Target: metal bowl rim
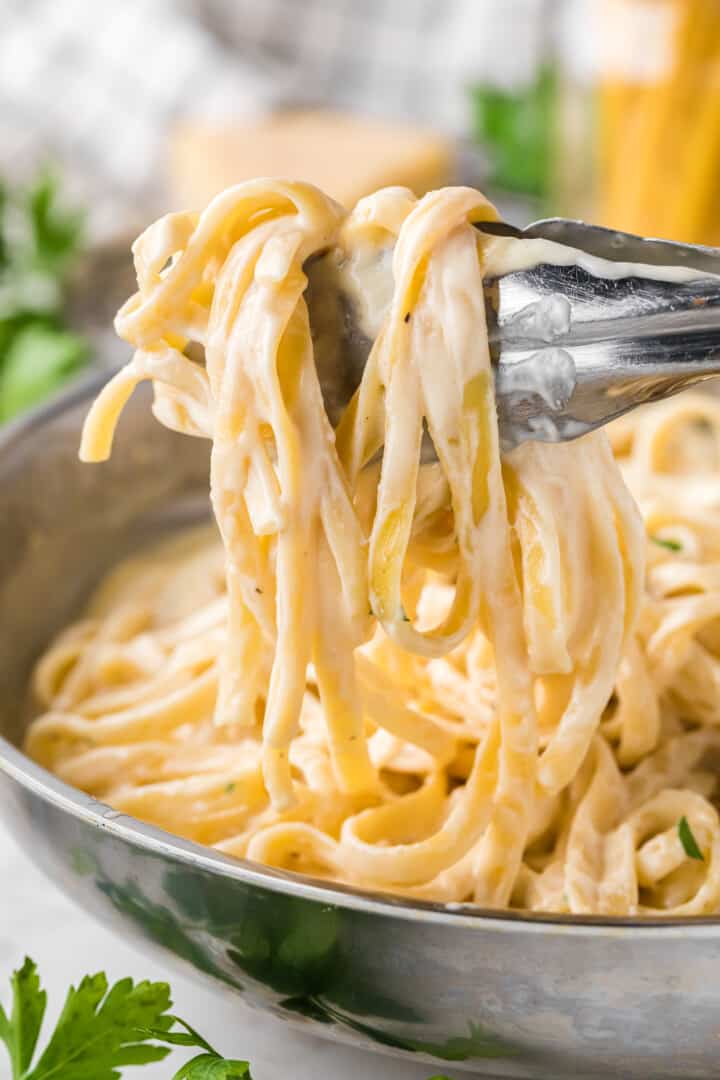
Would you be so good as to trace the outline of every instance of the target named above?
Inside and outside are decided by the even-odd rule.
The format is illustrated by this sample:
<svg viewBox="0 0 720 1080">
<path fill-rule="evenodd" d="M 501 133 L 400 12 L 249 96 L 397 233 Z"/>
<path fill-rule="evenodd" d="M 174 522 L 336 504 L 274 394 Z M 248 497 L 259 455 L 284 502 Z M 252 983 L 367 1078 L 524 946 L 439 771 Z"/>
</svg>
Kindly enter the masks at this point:
<svg viewBox="0 0 720 1080">
<path fill-rule="evenodd" d="M 295 873 L 287 873 L 246 860 L 227 856 L 214 849 L 181 838 L 119 812 L 78 789 L 67 785 L 0 736 L 0 770 L 29 792 L 67 814 L 135 846 L 177 860 L 187 865 L 262 888 L 327 905 L 349 908 L 381 916 L 496 932 L 515 933 L 547 932 L 552 927 L 563 934 L 597 936 L 637 934 L 653 940 L 690 932 L 695 937 L 716 937 L 720 916 L 638 917 L 571 915 L 490 909 L 468 904 L 449 905 L 437 902 L 407 899 L 323 881 Z M 90 397 L 108 380 L 110 373 L 103 371 L 84 375 L 47 403 L 6 425 L 0 436 L 0 455 L 8 451 L 13 444 Z"/>
</svg>

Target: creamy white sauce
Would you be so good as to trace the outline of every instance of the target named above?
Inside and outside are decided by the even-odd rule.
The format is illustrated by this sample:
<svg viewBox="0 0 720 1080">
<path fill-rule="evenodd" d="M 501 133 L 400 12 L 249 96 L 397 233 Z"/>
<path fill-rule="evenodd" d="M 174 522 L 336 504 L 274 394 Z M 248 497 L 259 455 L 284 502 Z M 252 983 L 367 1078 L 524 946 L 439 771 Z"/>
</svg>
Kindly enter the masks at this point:
<svg viewBox="0 0 720 1080">
<path fill-rule="evenodd" d="M 521 360 L 502 365 L 498 372 L 498 389 L 505 395 L 517 395 L 519 399 L 537 396 L 542 398 L 549 410 L 556 411 L 564 407 L 574 391 L 576 383 L 576 368 L 571 354 L 558 346 L 540 350 Z"/>
<path fill-rule="evenodd" d="M 486 277 L 497 277 L 532 269 L 543 264 L 559 266 L 577 266 L 593 276 L 613 280 L 635 277 L 662 282 L 682 283 L 715 276 L 707 272 L 684 266 L 660 266 L 640 263 L 611 261 L 550 240 L 533 238 L 493 237 L 489 239 L 484 252 Z"/>
<path fill-rule="evenodd" d="M 499 320 L 498 324 L 501 329 L 503 339 L 507 341 L 529 339 L 543 341 L 549 343 L 568 333 L 571 324 L 572 312 L 571 305 L 567 297 L 561 294 L 552 294 L 528 305 L 508 318 Z"/>
</svg>

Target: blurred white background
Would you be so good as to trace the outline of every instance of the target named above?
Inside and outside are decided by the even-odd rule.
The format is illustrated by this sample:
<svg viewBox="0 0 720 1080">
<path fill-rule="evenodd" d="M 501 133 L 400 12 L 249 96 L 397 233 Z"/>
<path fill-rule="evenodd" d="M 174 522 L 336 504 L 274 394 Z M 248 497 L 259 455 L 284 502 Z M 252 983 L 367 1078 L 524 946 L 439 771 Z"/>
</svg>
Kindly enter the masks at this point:
<svg viewBox="0 0 720 1080">
<path fill-rule="evenodd" d="M 400 121 L 410 121 L 463 138 L 469 132 L 469 87 L 481 79 L 507 88 L 533 82 L 545 46 L 554 0 L 141 0 L 105 3 L 92 0 L 0 0 L 0 174 L 23 177 L 48 158 L 61 164 L 70 193 L 89 205 L 93 230 L 110 231 L 124 218 L 147 220 L 164 200 L 166 138 L 178 121 L 228 122 L 283 106 L 334 106 Z"/>
</svg>

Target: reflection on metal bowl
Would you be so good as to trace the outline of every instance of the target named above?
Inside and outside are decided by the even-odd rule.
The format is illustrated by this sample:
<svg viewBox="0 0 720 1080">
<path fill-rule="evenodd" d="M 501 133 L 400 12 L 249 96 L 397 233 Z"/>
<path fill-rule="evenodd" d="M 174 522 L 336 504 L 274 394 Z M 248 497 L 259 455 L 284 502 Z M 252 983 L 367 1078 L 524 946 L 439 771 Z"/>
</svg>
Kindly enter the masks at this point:
<svg viewBox="0 0 720 1080">
<path fill-rule="evenodd" d="M 512 1078 L 702 1078 L 716 1072 L 720 1042 L 720 919 L 641 924 L 620 920 L 529 917 L 405 902 L 324 885 L 225 857 L 127 818 L 55 779 L 20 753 L 26 686 L 32 662 L 54 632 L 73 615 L 104 570 L 128 552 L 160 532 L 207 513 L 207 446 L 161 429 L 150 415 L 145 394 L 138 394 L 124 416 L 114 458 L 102 466 L 81 466 L 76 454 L 80 423 L 100 380 L 96 376 L 51 405 L 2 432 L 0 446 L 0 805 L 19 841 L 49 876 L 94 915 L 183 959 L 242 1001 L 310 1026 L 317 1034 L 448 1062 L 481 1075 Z"/>
</svg>

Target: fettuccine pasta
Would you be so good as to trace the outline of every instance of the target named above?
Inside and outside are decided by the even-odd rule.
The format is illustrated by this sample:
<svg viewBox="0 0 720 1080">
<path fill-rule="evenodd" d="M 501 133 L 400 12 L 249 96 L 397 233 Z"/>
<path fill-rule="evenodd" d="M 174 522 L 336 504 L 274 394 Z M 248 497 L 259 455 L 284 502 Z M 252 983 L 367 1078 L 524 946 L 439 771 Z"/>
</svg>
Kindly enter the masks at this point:
<svg viewBox="0 0 720 1080">
<path fill-rule="evenodd" d="M 44 710 L 28 728 L 27 751 L 56 774 L 125 812 L 233 855 L 348 884 L 426 899 L 573 913 L 704 913 L 720 909 L 720 829 L 713 799 L 720 713 L 720 405 L 690 396 L 617 424 L 613 446 L 645 519 L 645 528 L 603 431 L 568 444 L 526 444 L 501 456 L 482 286 L 491 239 L 472 226 L 497 216 L 483 196 L 467 187 L 437 191 L 417 201 L 407 189 L 385 189 L 348 213 L 309 185 L 274 180 L 245 183 L 218 196 L 202 214 L 172 214 L 150 227 L 134 246 L 139 292 L 121 309 L 115 326 L 136 353 L 102 391 L 86 419 L 80 455 L 89 462 L 107 459 L 121 410 L 139 381 L 152 380 L 155 416 L 167 427 L 212 440 L 210 493 L 217 527 L 177 538 L 117 568 L 101 586 L 83 619 L 62 633 L 37 666 L 33 688 Z M 324 408 L 305 297 L 305 260 L 327 251 L 349 264 L 393 253 L 394 292 L 353 401 L 334 430 Z M 427 429 L 438 461 L 421 463 L 421 442 Z"/>
</svg>

